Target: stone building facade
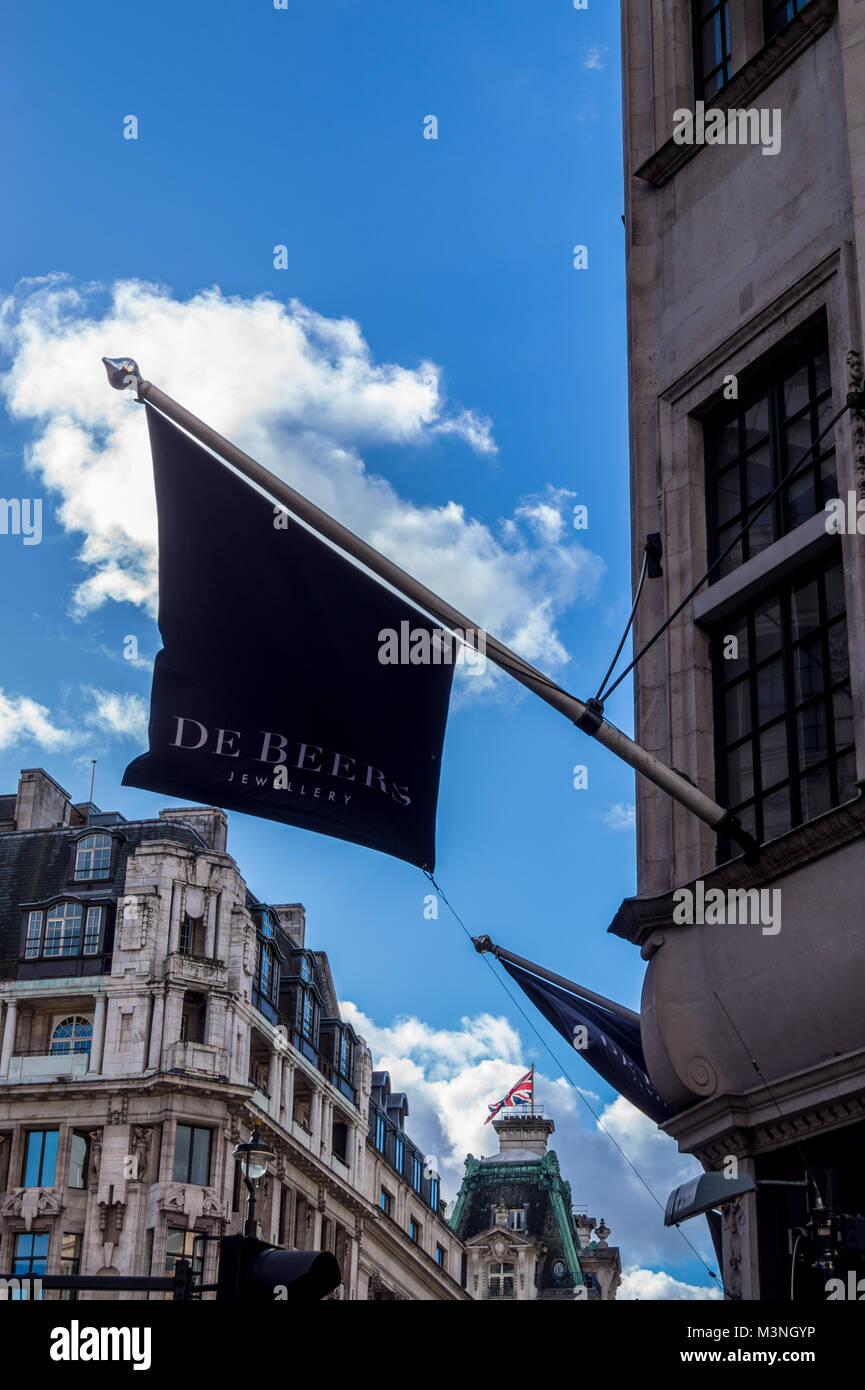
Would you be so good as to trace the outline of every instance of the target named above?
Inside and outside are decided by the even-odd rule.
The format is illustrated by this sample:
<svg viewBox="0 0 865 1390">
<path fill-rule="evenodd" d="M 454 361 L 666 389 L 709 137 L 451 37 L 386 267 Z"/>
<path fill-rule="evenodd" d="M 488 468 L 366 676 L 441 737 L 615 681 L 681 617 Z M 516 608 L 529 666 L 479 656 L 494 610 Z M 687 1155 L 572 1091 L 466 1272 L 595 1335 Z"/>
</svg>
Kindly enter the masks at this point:
<svg viewBox="0 0 865 1390">
<path fill-rule="evenodd" d="M 215 1282 L 219 1247 L 213 1237 L 241 1232 L 248 1198 L 232 1151 L 259 1118 L 262 1139 L 278 1155 L 262 1184 L 256 1207 L 261 1239 L 290 1248 L 331 1250 L 344 1272 L 336 1297 L 348 1299 L 465 1299 L 460 1280 L 462 1247 L 446 1222 L 438 1184 L 401 1128 L 408 1102 L 400 1103 L 401 1164 L 381 1153 L 381 1116 L 392 1125 L 387 1076 L 373 1075 L 371 1052 L 340 1015 L 327 955 L 308 946 L 301 904 L 263 904 L 250 892 L 226 847 L 226 816 L 215 808 L 172 808 L 152 820 L 132 822 L 89 804 L 77 805 L 41 768 L 22 771 L 18 792 L 0 801 L 0 1273 L 165 1274 L 185 1255 L 208 1283 Z M 382 1162 L 388 1162 L 389 1210 L 382 1209 Z"/>
<path fill-rule="evenodd" d="M 695 818 L 645 781 L 637 785 L 638 895 L 623 903 L 610 929 L 639 947 L 647 963 L 642 1006 L 643 1047 L 654 1085 L 679 1112 L 664 1128 L 711 1170 L 737 1159 L 740 1171 L 760 1179 L 801 1180 L 805 1164 L 833 1172 L 833 1203 L 838 1212 L 865 1212 L 861 1156 L 865 1139 L 865 938 L 862 931 L 865 837 L 865 516 L 865 418 L 849 412 L 820 440 L 824 428 L 862 386 L 865 222 L 865 4 L 845 0 L 622 0 L 633 557 L 636 578 L 648 536 L 660 535 L 663 576 L 647 580 L 634 634 L 638 651 L 713 563 L 712 578 L 636 667 L 636 739 L 738 815 L 765 848 L 753 868 Z M 787 1231 L 806 1216 L 801 1191 L 761 1188 L 724 1210 L 724 1281 L 733 1298 L 787 1298 L 791 1273 Z M 676 920 L 673 892 L 723 889 L 728 914 L 721 925 Z M 735 889 L 763 890 L 775 920 L 728 896 Z M 847 520 L 842 535 L 827 525 L 833 499 L 844 501 Z"/>
<path fill-rule="evenodd" d="M 480 1300 L 614 1300 L 621 1278 L 620 1249 L 608 1246 L 609 1229 L 586 1214 L 574 1211 L 570 1184 L 562 1178 L 556 1153 L 547 1147 L 555 1123 L 541 1114 L 501 1113 L 492 1123 L 499 1140 L 499 1155 L 478 1159 L 468 1155 L 465 1174 L 450 1221 L 466 1250 L 466 1287 L 473 1298 Z"/>
</svg>

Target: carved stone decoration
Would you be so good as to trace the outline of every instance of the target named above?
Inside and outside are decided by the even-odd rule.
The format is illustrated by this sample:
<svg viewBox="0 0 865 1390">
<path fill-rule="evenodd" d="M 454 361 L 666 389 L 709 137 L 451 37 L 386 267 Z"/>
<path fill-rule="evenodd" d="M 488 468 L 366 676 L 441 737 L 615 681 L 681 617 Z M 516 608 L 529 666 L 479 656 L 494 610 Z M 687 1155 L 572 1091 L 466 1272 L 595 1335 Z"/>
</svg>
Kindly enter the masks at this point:
<svg viewBox="0 0 865 1390">
<path fill-rule="evenodd" d="M 7 1197 L 0 1206 L 0 1217 L 7 1219 L 20 1217 L 22 1206 L 22 1192 L 17 1192 Z"/>
<path fill-rule="evenodd" d="M 688 1062 L 686 1083 L 691 1089 L 704 1096 L 709 1096 L 715 1093 L 718 1087 L 718 1078 L 715 1069 L 707 1059 L 701 1056 L 694 1056 Z"/>
<path fill-rule="evenodd" d="M 169 1189 L 161 1200 L 160 1205 L 163 1210 L 178 1213 L 184 1212 L 185 1206 L 186 1188 L 181 1186 Z"/>
<path fill-rule="evenodd" d="M 36 1202 L 36 1215 L 41 1216 L 53 1217 L 60 1214 L 63 1208 L 63 1204 L 60 1199 L 50 1192 L 45 1190 L 40 1190 Z"/>
<path fill-rule="evenodd" d="M 727 1255 L 724 1283 L 730 1295 L 734 1298 L 741 1298 L 742 1288 L 742 1261 L 743 1257 L 742 1240 L 745 1221 L 745 1211 L 742 1198 L 738 1197 L 726 1207 L 723 1217 L 725 1238 L 724 1243 Z"/>
<path fill-rule="evenodd" d="M 851 415 L 851 431 L 853 439 L 853 459 L 859 494 L 865 497 L 865 410 L 852 410 Z M 865 387 L 865 372 L 863 372 L 863 361 L 861 352 L 852 350 L 847 353 L 848 389 L 850 393 L 861 395 Z"/>
<path fill-rule="evenodd" d="M 132 1152 L 136 1160 L 135 1171 L 135 1177 L 129 1181 L 143 1181 L 147 1175 L 150 1147 L 154 1127 L 137 1125 L 132 1128 Z"/>
<path fill-rule="evenodd" d="M 125 1094 L 119 1097 L 111 1097 L 109 1104 L 109 1124 L 118 1126 L 126 1123 L 128 1104 L 128 1096 Z"/>
<path fill-rule="evenodd" d="M 102 1148 L 102 1130 L 95 1130 L 88 1133 L 91 1142 L 90 1151 L 90 1160 L 91 1180 L 98 1179 L 100 1169 Z"/>
</svg>

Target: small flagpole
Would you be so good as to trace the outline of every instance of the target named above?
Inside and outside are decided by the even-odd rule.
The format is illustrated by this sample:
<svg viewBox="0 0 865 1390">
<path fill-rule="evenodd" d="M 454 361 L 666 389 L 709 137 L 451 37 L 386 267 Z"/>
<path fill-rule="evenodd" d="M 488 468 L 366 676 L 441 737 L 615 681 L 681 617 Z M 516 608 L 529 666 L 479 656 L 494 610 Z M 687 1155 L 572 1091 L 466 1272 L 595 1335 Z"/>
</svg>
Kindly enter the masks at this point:
<svg viewBox="0 0 865 1390">
<path fill-rule="evenodd" d="M 578 997 L 600 1006 L 619 1017 L 639 1025 L 641 1020 L 640 1014 L 602 995 L 588 989 L 567 978 L 550 971 L 525 958 L 508 951 L 492 942 L 490 936 L 482 935 L 471 939 L 478 954 L 492 953 L 499 960 L 513 964 L 572 993 Z"/>
<path fill-rule="evenodd" d="M 148 403 L 250 480 L 276 498 L 291 513 L 450 629 L 475 636 L 476 650 L 485 651 L 496 664 L 647 779 L 655 784 L 719 833 L 730 838 L 744 849 L 747 863 L 757 863 L 760 847 L 734 816 L 603 718 L 603 706 L 596 700 L 584 702 L 572 696 L 451 605 L 269 471 L 142 376 L 136 362 L 132 358 L 102 359 L 111 385 L 119 391 L 134 385 L 138 401 Z"/>
</svg>

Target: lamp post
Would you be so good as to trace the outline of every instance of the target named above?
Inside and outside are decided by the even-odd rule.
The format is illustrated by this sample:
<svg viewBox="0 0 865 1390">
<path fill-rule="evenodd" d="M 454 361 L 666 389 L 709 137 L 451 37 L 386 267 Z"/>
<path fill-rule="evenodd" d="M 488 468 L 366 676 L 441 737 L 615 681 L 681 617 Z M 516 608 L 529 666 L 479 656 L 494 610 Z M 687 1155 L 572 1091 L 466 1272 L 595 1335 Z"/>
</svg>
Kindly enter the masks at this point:
<svg viewBox="0 0 865 1390">
<path fill-rule="evenodd" d="M 245 1144 L 238 1144 L 233 1151 L 234 1158 L 241 1161 L 244 1180 L 249 1196 L 248 1214 L 244 1226 L 244 1235 L 256 1237 L 255 1200 L 256 1186 L 266 1172 L 268 1162 L 276 1158 L 275 1152 L 264 1145 L 260 1136 L 261 1120 L 256 1118 L 253 1122 L 253 1132 L 250 1140 Z"/>
</svg>

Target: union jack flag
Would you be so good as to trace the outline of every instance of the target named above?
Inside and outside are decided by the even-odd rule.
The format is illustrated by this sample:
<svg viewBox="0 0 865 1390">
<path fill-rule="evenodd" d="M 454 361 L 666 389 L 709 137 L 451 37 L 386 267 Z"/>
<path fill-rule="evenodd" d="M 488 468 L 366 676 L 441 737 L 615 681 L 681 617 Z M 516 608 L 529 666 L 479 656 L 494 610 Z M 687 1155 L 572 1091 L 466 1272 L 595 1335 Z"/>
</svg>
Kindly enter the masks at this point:
<svg viewBox="0 0 865 1390">
<path fill-rule="evenodd" d="M 489 1114 L 484 1123 L 489 1123 L 492 1118 L 504 1107 L 526 1106 L 532 1103 L 533 1097 L 533 1065 L 529 1072 L 524 1075 L 511 1089 L 506 1096 L 493 1105 L 488 1106 Z"/>
</svg>

